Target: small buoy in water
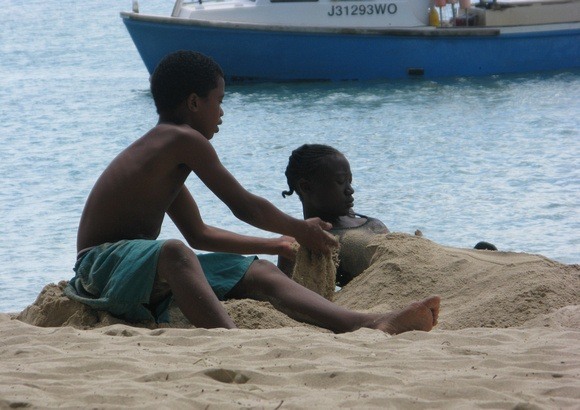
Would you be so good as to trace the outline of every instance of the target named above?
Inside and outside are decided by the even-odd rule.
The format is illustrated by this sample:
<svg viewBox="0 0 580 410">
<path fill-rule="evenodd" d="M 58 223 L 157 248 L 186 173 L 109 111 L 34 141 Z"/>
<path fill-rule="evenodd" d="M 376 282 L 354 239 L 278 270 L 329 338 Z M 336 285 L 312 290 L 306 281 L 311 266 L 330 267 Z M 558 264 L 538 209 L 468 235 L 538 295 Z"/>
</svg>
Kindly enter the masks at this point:
<svg viewBox="0 0 580 410">
<path fill-rule="evenodd" d="M 497 247 L 494 245 L 488 242 L 484 241 L 479 241 L 474 247 L 474 249 L 479 250 L 488 250 L 497 251 Z"/>
</svg>

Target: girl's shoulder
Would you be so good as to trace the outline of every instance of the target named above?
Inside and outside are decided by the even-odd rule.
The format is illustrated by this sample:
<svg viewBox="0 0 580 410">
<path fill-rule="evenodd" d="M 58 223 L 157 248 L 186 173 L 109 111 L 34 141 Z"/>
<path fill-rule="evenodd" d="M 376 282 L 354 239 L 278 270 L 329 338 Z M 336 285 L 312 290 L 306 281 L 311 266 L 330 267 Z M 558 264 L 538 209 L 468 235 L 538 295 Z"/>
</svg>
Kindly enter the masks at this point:
<svg viewBox="0 0 580 410">
<path fill-rule="evenodd" d="M 380 220 L 376 218 L 365 216 L 361 216 L 363 217 L 367 220 L 364 226 L 368 229 L 378 234 L 383 233 L 388 233 L 390 232 L 385 224 Z"/>
<path fill-rule="evenodd" d="M 331 231 L 337 233 L 347 230 L 365 230 L 370 231 L 374 233 L 388 233 L 389 231 L 382 221 L 376 218 L 370 217 L 360 214 L 356 213 L 348 217 L 348 220 L 343 220 L 342 223 L 332 228 Z"/>
</svg>

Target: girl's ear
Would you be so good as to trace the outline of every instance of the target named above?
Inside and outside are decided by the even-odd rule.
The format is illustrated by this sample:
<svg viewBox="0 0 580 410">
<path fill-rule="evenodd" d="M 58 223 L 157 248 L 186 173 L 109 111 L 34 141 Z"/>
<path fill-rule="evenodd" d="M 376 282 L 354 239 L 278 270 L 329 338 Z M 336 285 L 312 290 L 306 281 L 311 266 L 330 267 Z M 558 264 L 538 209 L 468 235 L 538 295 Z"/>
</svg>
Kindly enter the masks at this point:
<svg viewBox="0 0 580 410">
<path fill-rule="evenodd" d="M 302 197 L 309 194 L 311 190 L 311 185 L 309 181 L 303 178 L 301 178 L 297 183 L 296 192 Z"/>
</svg>

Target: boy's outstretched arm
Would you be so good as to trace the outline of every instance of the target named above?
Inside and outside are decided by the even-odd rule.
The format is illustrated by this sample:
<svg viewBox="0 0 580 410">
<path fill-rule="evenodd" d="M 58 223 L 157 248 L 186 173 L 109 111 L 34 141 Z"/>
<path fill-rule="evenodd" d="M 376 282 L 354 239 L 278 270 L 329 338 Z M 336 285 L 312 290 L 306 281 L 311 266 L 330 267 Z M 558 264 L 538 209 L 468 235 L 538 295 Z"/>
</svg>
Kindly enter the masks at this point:
<svg viewBox="0 0 580 410">
<path fill-rule="evenodd" d="M 274 238 L 265 238 L 242 235 L 223 229 L 208 225 L 203 222 L 198 207 L 188 189 L 184 185 L 167 212 L 189 244 L 193 249 L 215 252 L 225 252 L 243 254 L 265 254 L 278 255 L 294 260 L 294 252 L 292 248 L 293 238 L 285 236 Z"/>
<path fill-rule="evenodd" d="M 182 155 L 183 161 L 204 183 L 215 195 L 227 205 L 237 218 L 255 227 L 295 238 L 301 245 L 313 251 L 327 253 L 338 244 L 336 239 L 326 231 L 332 226 L 318 218 L 314 218 L 307 220 L 297 219 L 285 214 L 268 201 L 247 191 L 222 164 L 211 144 L 200 134 L 192 130 L 188 137 L 181 140 L 184 146 L 179 148 L 179 155 Z M 190 207 L 184 201 L 181 206 Z M 196 210 L 198 220 L 200 211 Z M 185 217 L 185 213 L 181 213 L 181 217 Z"/>
</svg>

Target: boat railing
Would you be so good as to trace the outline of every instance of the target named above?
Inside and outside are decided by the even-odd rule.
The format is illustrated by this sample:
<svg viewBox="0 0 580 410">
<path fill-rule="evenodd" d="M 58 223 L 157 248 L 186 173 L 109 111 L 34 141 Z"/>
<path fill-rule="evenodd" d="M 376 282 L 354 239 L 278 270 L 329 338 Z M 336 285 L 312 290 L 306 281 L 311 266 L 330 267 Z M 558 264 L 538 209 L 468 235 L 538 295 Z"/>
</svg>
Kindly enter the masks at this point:
<svg viewBox="0 0 580 410">
<path fill-rule="evenodd" d="M 190 1 L 180 0 L 176 0 L 173 8 L 172 15 L 174 17 L 176 17 L 180 15 L 181 10 L 183 6 L 194 5 L 200 5 L 206 3 L 222 3 L 227 2 L 232 0 L 194 0 Z M 257 0 L 246 0 L 249 1 L 254 2 Z"/>
<path fill-rule="evenodd" d="M 172 16 L 178 16 L 181 9 L 183 5 L 184 1 L 185 0 L 176 0 L 172 13 Z"/>
<path fill-rule="evenodd" d="M 189 1 L 181 0 L 177 0 L 176 3 L 175 7 L 179 6 L 178 5 L 177 3 L 180 3 L 179 8 L 183 5 L 199 4 L 210 3 L 221 3 L 230 1 L 232 0 L 193 0 Z M 246 0 L 249 1 L 255 2 L 257 0 Z"/>
</svg>

